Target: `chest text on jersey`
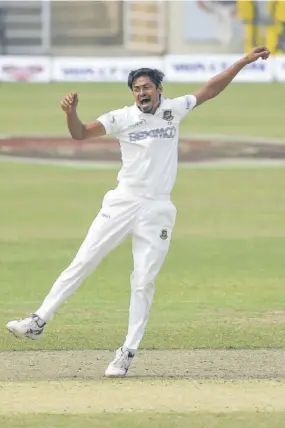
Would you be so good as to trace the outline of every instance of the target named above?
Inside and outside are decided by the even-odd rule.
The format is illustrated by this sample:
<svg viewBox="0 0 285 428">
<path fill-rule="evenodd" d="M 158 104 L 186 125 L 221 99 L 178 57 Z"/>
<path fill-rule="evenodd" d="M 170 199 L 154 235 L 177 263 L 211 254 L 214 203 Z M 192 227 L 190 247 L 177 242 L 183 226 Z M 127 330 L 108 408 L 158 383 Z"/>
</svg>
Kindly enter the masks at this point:
<svg viewBox="0 0 285 428">
<path fill-rule="evenodd" d="M 167 139 L 174 138 L 176 135 L 177 130 L 175 126 L 167 126 L 169 127 L 161 128 L 156 128 L 148 130 L 133 132 L 128 134 L 130 141 L 134 142 L 135 141 L 139 141 L 144 140 L 150 137 L 151 138 L 157 138 L 162 139 L 169 138 Z"/>
</svg>

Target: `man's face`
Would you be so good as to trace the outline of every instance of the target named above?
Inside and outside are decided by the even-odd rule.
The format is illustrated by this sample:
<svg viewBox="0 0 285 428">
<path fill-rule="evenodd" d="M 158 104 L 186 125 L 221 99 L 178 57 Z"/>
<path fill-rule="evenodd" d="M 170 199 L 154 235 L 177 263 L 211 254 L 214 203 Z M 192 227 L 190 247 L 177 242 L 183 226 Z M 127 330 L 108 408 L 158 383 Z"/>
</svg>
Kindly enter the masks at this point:
<svg viewBox="0 0 285 428">
<path fill-rule="evenodd" d="M 134 81 L 132 89 L 135 100 L 138 107 L 145 113 L 150 113 L 159 103 L 160 95 L 161 91 L 159 87 L 158 89 L 155 84 L 146 76 L 141 76 Z"/>
</svg>

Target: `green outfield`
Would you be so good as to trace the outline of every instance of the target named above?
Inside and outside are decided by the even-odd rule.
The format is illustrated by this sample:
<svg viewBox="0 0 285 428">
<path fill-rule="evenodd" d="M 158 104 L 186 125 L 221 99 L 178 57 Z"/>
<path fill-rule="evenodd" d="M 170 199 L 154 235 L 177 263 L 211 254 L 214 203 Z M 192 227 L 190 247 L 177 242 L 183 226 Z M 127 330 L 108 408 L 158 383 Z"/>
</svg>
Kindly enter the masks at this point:
<svg viewBox="0 0 285 428">
<path fill-rule="evenodd" d="M 146 348 L 166 349 L 179 348 L 239 348 L 284 347 L 285 326 L 283 313 L 285 300 L 284 286 L 285 270 L 284 258 L 285 232 L 284 200 L 281 189 L 285 179 L 285 168 L 265 169 L 228 170 L 180 169 L 173 197 L 179 211 L 170 254 L 157 282 L 157 292 L 148 330 L 142 345 Z M 1 323 L 36 309 L 58 274 L 71 261 L 99 207 L 104 193 L 116 184 L 116 171 L 76 170 L 45 166 L 34 166 L 1 163 L 0 175 L 1 209 L 0 213 L 1 285 L 0 291 Z M 1 330 L 1 349 L 108 349 L 116 347 L 122 342 L 126 328 L 129 291 L 129 278 L 132 268 L 130 238 L 125 243 L 108 256 L 78 292 L 62 307 L 47 333 L 38 344 L 16 341 Z"/>
<path fill-rule="evenodd" d="M 127 105 L 132 104 L 132 95 L 126 84 L 114 83 L 89 83 L 16 84 L 2 83 L 0 87 L 1 100 L 0 109 L 0 134 L 12 134 L 67 135 L 65 123 L 60 107 L 61 99 L 68 93 L 74 90 L 78 92 L 80 97 L 79 113 L 83 121 L 93 120 L 104 112 Z M 284 139 L 285 133 L 283 114 L 283 101 L 285 97 L 285 90 L 284 85 L 279 83 L 263 84 L 243 84 L 233 83 L 215 99 L 196 110 L 192 119 L 188 118 L 182 123 L 181 135 L 202 134 L 213 134 L 234 135 L 246 137 L 259 137 L 271 139 Z M 202 85 L 165 83 L 164 95 L 168 97 L 173 97 L 191 93 Z"/>
</svg>

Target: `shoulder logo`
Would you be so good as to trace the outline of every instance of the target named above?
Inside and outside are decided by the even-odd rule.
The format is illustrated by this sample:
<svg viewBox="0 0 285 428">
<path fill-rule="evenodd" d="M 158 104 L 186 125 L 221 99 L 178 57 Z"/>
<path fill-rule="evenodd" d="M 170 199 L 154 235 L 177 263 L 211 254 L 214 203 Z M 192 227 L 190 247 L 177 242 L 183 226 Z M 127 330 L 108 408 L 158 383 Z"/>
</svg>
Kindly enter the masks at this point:
<svg viewBox="0 0 285 428">
<path fill-rule="evenodd" d="M 173 120 L 174 116 L 172 114 L 172 110 L 164 110 L 163 115 L 163 119 L 167 121 L 169 121 Z"/>
<path fill-rule="evenodd" d="M 192 108 L 192 101 L 190 97 L 188 96 L 186 96 L 186 109 L 189 110 Z"/>
</svg>

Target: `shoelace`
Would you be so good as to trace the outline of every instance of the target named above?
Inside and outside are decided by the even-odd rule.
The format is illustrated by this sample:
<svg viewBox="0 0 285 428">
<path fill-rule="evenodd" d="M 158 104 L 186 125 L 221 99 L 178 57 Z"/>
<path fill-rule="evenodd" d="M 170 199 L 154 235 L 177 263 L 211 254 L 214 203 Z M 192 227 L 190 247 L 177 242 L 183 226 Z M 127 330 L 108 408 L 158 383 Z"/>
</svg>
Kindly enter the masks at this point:
<svg viewBox="0 0 285 428">
<path fill-rule="evenodd" d="M 46 322 L 45 322 L 40 318 L 36 315 L 35 314 L 31 314 L 31 318 L 32 318 L 37 327 L 37 328 L 41 329 L 45 326 Z"/>
<path fill-rule="evenodd" d="M 130 362 L 130 361 L 133 357 L 133 355 L 128 352 L 128 351 L 124 353 L 121 350 L 121 354 L 115 358 L 114 365 L 117 365 L 117 363 L 120 363 L 120 367 L 121 367 L 124 369 L 128 369 Z"/>
</svg>

